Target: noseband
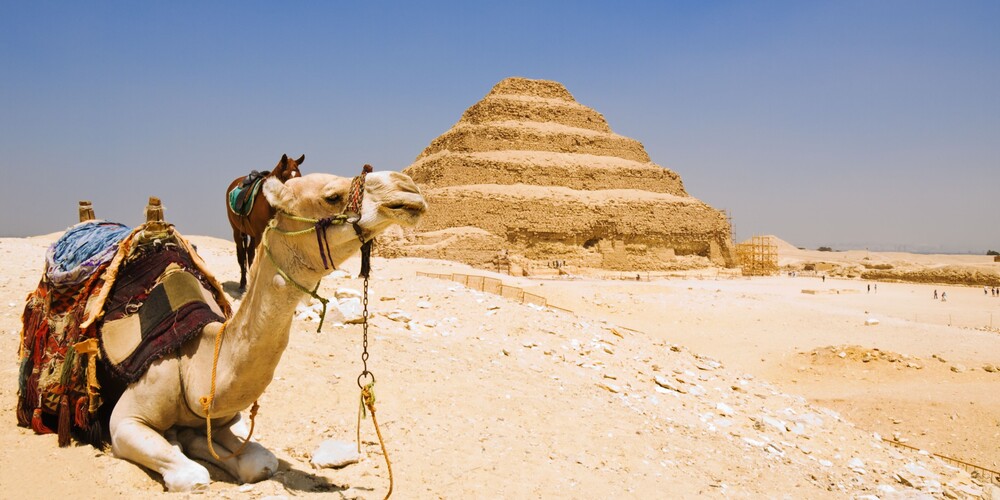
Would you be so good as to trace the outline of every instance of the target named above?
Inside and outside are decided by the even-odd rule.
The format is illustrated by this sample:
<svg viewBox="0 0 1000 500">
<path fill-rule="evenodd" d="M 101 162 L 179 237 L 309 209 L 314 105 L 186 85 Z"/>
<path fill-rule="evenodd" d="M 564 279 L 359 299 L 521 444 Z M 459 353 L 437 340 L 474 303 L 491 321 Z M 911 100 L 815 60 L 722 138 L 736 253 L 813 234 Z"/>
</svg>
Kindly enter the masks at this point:
<svg viewBox="0 0 1000 500">
<path fill-rule="evenodd" d="M 321 331 L 329 300 L 316 294 L 320 281 L 311 291 L 294 280 L 280 267 L 271 254 L 267 241 L 267 232 L 273 230 L 287 236 L 296 236 L 315 231 L 320 254 L 323 264 L 324 270 L 335 268 L 327 239 L 327 230 L 330 226 L 343 224 L 347 222 L 351 223 L 359 240 L 362 244 L 361 249 L 362 262 L 359 277 L 364 277 L 367 283 L 370 271 L 370 257 L 372 240 L 366 240 L 360 223 L 366 175 L 374 170 L 367 163 L 363 168 L 361 174 L 352 179 L 347 202 L 342 213 L 321 219 L 313 219 L 278 211 L 268 224 L 261 242 L 264 248 L 264 252 L 281 276 L 300 290 L 321 302 L 323 307 L 317 332 Z M 287 231 L 277 227 L 277 215 L 295 221 L 312 224 L 312 227 L 295 231 Z"/>
</svg>

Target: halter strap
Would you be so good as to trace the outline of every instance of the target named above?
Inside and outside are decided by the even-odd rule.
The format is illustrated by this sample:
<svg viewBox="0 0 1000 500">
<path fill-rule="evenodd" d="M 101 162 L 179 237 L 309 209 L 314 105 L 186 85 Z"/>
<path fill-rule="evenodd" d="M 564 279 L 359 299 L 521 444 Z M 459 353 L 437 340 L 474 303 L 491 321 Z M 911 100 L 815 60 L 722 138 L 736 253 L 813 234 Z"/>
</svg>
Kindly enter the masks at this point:
<svg viewBox="0 0 1000 500">
<path fill-rule="evenodd" d="M 296 281 L 283 270 L 274 258 L 267 243 L 267 234 L 271 229 L 287 236 L 296 236 L 315 231 L 320 255 L 325 269 L 335 268 L 327 237 L 327 229 L 332 225 L 339 225 L 350 221 L 361 243 L 362 264 L 360 275 L 367 279 L 370 269 L 371 240 L 366 241 L 360 223 L 360 211 L 363 200 L 366 175 L 372 171 L 372 166 L 365 164 L 359 176 L 353 178 L 349 193 L 349 198 L 342 213 L 321 219 L 308 218 L 278 210 L 266 227 L 261 242 L 265 253 L 279 275 L 298 289 L 321 302 L 323 306 L 317 333 L 321 331 L 329 300 L 318 295 L 317 291 L 322 280 L 311 290 Z M 300 230 L 284 230 L 277 227 L 277 215 L 295 221 L 309 223 L 313 226 Z M 349 213 L 356 215 L 353 220 Z"/>
</svg>

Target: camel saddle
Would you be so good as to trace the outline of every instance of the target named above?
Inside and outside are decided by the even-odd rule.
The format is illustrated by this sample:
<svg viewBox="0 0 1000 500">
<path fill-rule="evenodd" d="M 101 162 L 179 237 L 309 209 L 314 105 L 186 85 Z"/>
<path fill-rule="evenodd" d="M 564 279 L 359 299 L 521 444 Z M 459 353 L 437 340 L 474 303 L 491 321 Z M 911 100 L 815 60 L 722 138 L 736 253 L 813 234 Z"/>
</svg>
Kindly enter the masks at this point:
<svg viewBox="0 0 1000 500">
<path fill-rule="evenodd" d="M 18 423 L 40 434 L 58 432 L 60 446 L 68 445 L 73 431 L 83 434 L 83 440 L 97 444 L 102 436 L 96 413 L 104 403 L 112 405 L 117 401 L 103 401 L 97 374 L 99 365 L 117 381 L 127 385 L 139 379 L 152 362 L 174 351 L 211 321 L 223 321 L 231 315 L 231 308 L 215 278 L 207 270 L 192 246 L 168 224 L 150 222 L 134 229 L 102 221 L 86 221 L 68 230 L 47 252 L 46 270 L 36 290 L 29 295 L 22 318 L 17 410 Z"/>
</svg>

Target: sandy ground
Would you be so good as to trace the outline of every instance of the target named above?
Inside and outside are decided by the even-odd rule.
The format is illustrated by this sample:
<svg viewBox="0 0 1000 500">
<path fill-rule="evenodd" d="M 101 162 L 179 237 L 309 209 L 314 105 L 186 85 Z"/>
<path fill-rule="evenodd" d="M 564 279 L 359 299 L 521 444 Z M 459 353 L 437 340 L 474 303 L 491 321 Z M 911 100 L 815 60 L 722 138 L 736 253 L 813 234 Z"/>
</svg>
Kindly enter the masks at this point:
<svg viewBox="0 0 1000 500">
<path fill-rule="evenodd" d="M 914 497 L 1000 498 L 1000 489 L 927 455 L 890 446 L 876 438 L 896 436 L 913 446 L 1000 470 L 1000 373 L 987 371 L 987 365 L 1000 366 L 1000 298 L 985 296 L 981 288 L 879 283 L 877 293 L 867 291 L 868 282 L 787 276 L 751 279 L 675 278 L 636 283 L 612 280 L 534 280 L 504 277 L 505 283 L 527 289 L 572 312 L 529 306 L 442 280 L 416 276 L 416 272 L 471 272 L 459 264 L 418 259 L 374 260 L 370 367 L 377 377 L 378 415 L 391 460 L 398 498 L 602 498 L 789 497 L 793 498 Z M 347 498 L 382 498 L 390 480 L 369 420 L 361 422 L 365 460 L 341 469 L 313 469 L 308 460 L 323 439 L 354 440 L 356 428 L 361 327 L 329 321 L 320 334 L 312 321 L 295 320 L 290 344 L 261 403 L 255 438 L 277 454 L 282 468 L 271 480 L 243 486 L 215 468 L 209 496 L 224 498 L 292 497 L 331 494 Z M 90 498 L 167 496 L 157 475 L 88 445 L 57 448 L 55 436 L 39 436 L 15 424 L 17 345 L 24 298 L 37 284 L 50 236 L 0 240 L 0 418 L 0 498 Z M 239 275 L 231 243 L 211 238 L 193 237 L 207 263 L 231 291 Z M 327 279 L 320 291 L 329 297 L 337 287 L 362 288 L 358 279 Z M 949 301 L 932 300 L 933 290 L 947 291 Z"/>
</svg>

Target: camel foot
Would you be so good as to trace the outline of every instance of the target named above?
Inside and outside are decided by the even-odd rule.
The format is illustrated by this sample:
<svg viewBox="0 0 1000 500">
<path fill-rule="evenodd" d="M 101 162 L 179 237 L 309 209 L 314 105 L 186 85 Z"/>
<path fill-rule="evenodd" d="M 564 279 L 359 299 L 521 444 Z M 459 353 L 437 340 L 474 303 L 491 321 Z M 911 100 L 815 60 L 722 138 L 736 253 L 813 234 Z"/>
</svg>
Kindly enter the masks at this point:
<svg viewBox="0 0 1000 500">
<path fill-rule="evenodd" d="M 255 441 L 248 443 L 239 456 L 222 461 L 216 460 L 209 450 L 205 434 L 191 429 L 183 429 L 177 435 L 179 441 L 190 456 L 209 462 L 223 469 L 242 483 L 254 483 L 271 478 L 278 470 L 278 460 L 274 454 Z M 232 449 L 236 449 L 242 444 L 242 440 L 232 435 L 228 429 L 222 428 L 213 435 L 219 439 L 213 441 L 216 453 L 223 457 L 229 455 Z"/>
<path fill-rule="evenodd" d="M 199 464 L 192 462 L 192 463 L 163 473 L 163 479 L 167 489 L 170 492 L 181 492 L 202 491 L 207 490 L 210 484 L 210 476 L 208 470 Z"/>
</svg>

